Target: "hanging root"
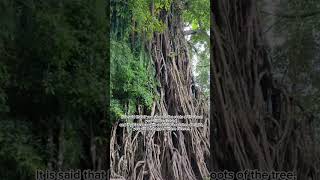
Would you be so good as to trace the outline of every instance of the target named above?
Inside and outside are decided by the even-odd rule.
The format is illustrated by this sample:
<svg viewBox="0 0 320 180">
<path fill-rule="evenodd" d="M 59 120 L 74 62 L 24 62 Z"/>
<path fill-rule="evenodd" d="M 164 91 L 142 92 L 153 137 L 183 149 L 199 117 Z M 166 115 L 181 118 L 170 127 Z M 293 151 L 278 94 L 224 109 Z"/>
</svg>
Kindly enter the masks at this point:
<svg viewBox="0 0 320 180">
<path fill-rule="evenodd" d="M 214 92 L 214 112 L 212 116 L 218 130 L 216 134 L 212 133 L 211 139 L 213 160 L 215 169 L 226 169 L 236 171 L 247 169 L 257 169 L 267 171 L 275 170 L 282 171 L 294 171 L 297 175 L 297 179 L 319 179 L 319 174 L 316 170 L 317 155 L 315 149 L 310 118 L 297 104 L 293 98 L 272 78 L 270 65 L 259 23 L 257 8 L 254 0 L 226 0 L 217 2 L 213 5 L 212 34 L 211 42 L 214 47 L 212 52 L 213 56 L 211 69 L 213 76 L 211 87 Z"/>
<path fill-rule="evenodd" d="M 161 84 L 158 88 L 159 99 L 155 104 L 154 109 L 151 115 L 201 115 L 204 117 L 201 123 L 205 124 L 203 128 L 192 128 L 191 131 L 148 131 L 144 132 L 140 131 L 135 131 L 125 128 L 121 128 L 116 124 L 113 129 L 111 143 L 111 177 L 123 177 L 129 180 L 141 180 L 145 179 L 152 180 L 198 180 L 209 176 L 209 171 L 207 165 L 207 161 L 209 158 L 209 129 L 208 106 L 208 101 L 201 96 L 201 92 L 197 89 L 191 89 L 194 84 L 190 63 L 190 60 L 186 44 L 182 31 L 182 26 L 179 13 L 174 3 L 169 11 L 162 11 L 158 18 L 168 26 L 165 32 L 154 34 L 149 51 L 152 55 L 157 80 Z"/>
</svg>

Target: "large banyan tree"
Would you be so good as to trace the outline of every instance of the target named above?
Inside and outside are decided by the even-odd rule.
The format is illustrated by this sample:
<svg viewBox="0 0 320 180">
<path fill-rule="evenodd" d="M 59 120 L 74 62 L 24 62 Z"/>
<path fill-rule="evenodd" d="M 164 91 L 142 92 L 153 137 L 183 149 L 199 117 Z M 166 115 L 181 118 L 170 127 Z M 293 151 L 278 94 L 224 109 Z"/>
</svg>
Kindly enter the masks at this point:
<svg viewBox="0 0 320 180">
<path fill-rule="evenodd" d="M 184 26 L 181 17 L 182 11 L 185 5 L 183 1 L 169 1 L 159 8 L 162 3 L 154 3 L 157 1 L 150 1 L 149 6 L 146 10 L 150 11 L 151 17 L 156 19 L 163 27 L 161 31 L 151 32 L 148 38 L 142 40 L 144 49 L 151 56 L 152 66 L 155 72 L 155 78 L 158 83 L 156 90 L 157 97 L 154 101 L 151 112 L 140 112 L 141 114 L 152 115 L 202 115 L 204 120 L 204 128 L 194 128 L 190 131 L 132 131 L 126 128 L 121 128 L 117 122 L 112 130 L 111 149 L 111 177 L 124 177 L 125 179 L 138 180 L 148 179 L 153 180 L 160 180 L 175 179 L 180 180 L 191 179 L 195 180 L 209 176 L 209 172 L 206 161 L 209 159 L 209 147 L 208 114 L 207 105 L 201 97 L 201 93 L 194 83 L 194 78 L 192 72 L 190 55 L 183 30 Z M 130 39 L 131 44 L 139 34 L 131 31 Z M 121 6 L 121 3 L 114 2 L 113 6 Z M 118 19 L 114 17 L 114 22 Z"/>
<path fill-rule="evenodd" d="M 313 130 L 311 126 L 312 116 L 306 113 L 296 100 L 286 91 L 286 87 L 277 82 L 272 76 L 270 60 L 259 18 L 256 0 L 217 0 L 212 2 L 211 37 L 212 50 L 211 67 L 212 78 L 211 84 L 212 100 L 213 104 L 211 116 L 212 125 L 211 130 L 211 156 L 214 169 L 225 169 L 235 171 L 247 169 L 257 169 L 267 171 L 294 171 L 297 175 L 297 179 L 319 179 L 319 168 L 313 135 Z"/>
<path fill-rule="evenodd" d="M 211 108 L 210 119 L 208 115 L 208 108 L 201 96 L 201 92 L 195 88 L 190 59 L 181 17 L 181 12 L 187 1 L 166 1 L 165 5 L 161 6 L 156 5 L 155 1 L 148 1 L 146 11 L 150 12 L 151 17 L 150 21 L 156 21 L 163 25 L 163 30 L 149 33 L 138 33 L 134 31 L 130 33 L 130 42 L 134 48 L 139 38 L 144 50 L 150 55 L 157 85 L 155 92 L 158 98 L 154 99 L 151 111 L 138 111 L 139 114 L 154 115 L 203 115 L 205 127 L 201 129 L 195 128 L 190 131 L 169 131 L 156 132 L 152 131 L 142 132 L 119 127 L 119 123 L 115 124 L 112 131 L 111 148 L 111 176 L 134 180 L 152 179 L 157 180 L 190 180 L 204 179 L 209 176 L 210 172 L 223 170 L 236 171 L 247 169 L 257 169 L 265 171 L 294 171 L 299 179 L 319 179 L 318 163 L 311 125 L 312 118 L 286 90 L 286 87 L 277 82 L 272 76 L 272 69 L 269 54 L 261 28 L 256 0 L 215 0 L 211 2 L 212 7 L 211 30 L 211 61 L 210 65 L 211 77 Z M 123 21 L 112 13 L 111 18 L 117 28 Z M 129 4 L 122 1 L 115 1 L 110 5 L 120 8 Z M 137 22 L 130 20 L 130 24 L 137 28 Z"/>
</svg>

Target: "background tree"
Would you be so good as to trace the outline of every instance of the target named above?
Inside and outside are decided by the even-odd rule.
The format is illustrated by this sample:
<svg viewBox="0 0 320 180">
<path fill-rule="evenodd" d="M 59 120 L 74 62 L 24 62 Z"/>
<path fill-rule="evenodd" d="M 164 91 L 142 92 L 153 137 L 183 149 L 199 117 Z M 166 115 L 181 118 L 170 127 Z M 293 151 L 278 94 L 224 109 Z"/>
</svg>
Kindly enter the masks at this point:
<svg viewBox="0 0 320 180">
<path fill-rule="evenodd" d="M 23 1 L 17 0 L 15 1 L 1 1 L 0 5 L 1 13 L 0 46 L 0 79 L 1 83 L 0 92 L 0 109 L 1 113 L 0 124 L 0 179 L 32 179 L 36 169 L 43 169 L 48 168 L 53 170 L 70 168 L 93 169 L 107 169 L 106 143 L 107 115 L 108 74 L 107 70 L 108 42 L 107 30 L 108 26 L 105 1 Z"/>
</svg>

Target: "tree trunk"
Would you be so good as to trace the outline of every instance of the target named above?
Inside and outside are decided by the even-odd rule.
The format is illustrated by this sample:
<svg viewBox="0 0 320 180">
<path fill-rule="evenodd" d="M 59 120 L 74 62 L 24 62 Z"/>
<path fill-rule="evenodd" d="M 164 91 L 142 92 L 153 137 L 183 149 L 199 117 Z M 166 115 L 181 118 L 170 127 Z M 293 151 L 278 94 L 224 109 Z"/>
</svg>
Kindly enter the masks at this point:
<svg viewBox="0 0 320 180">
<path fill-rule="evenodd" d="M 58 154 L 57 169 L 59 169 L 63 168 L 64 155 L 65 147 L 65 141 L 64 137 L 65 127 L 65 123 L 64 118 L 58 118 L 58 120 L 57 122 L 61 123 L 60 124 L 59 135 L 58 140 L 59 145 Z"/>
<path fill-rule="evenodd" d="M 54 168 L 55 163 L 54 162 L 54 153 L 55 149 L 54 142 L 53 129 L 52 127 L 48 127 L 48 132 L 49 130 L 48 135 L 47 143 L 48 157 L 49 155 L 47 166 L 49 170 L 53 170 Z"/>
<path fill-rule="evenodd" d="M 207 106 L 201 99 L 197 99 L 191 88 L 193 84 L 193 78 L 190 59 L 186 43 L 184 38 L 181 17 L 181 1 L 176 1 L 172 3 L 169 11 L 163 10 L 160 13 L 158 18 L 166 25 L 166 31 L 159 33 L 154 33 L 151 42 L 146 43 L 152 56 L 156 73 L 156 77 L 160 84 L 158 88 L 159 100 L 155 102 L 151 115 L 204 115 L 204 128 L 195 128 L 190 131 L 166 131 L 156 132 L 152 131 L 142 132 L 133 132 L 119 128 L 115 125 L 111 142 L 111 173 L 113 177 L 120 175 L 131 180 L 141 180 L 145 179 L 156 180 L 198 180 L 209 176 L 209 173 L 206 161 L 209 156 L 209 139 Z"/>
</svg>

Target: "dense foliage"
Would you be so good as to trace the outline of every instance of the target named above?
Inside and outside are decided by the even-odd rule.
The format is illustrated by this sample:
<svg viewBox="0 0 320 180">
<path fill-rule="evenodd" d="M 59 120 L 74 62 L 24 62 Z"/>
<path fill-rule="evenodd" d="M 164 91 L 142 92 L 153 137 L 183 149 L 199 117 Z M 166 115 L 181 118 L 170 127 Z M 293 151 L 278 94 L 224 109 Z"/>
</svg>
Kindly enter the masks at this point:
<svg viewBox="0 0 320 180">
<path fill-rule="evenodd" d="M 155 76 L 152 69 L 151 64 L 150 56 L 146 54 L 144 50 L 140 50 L 140 52 L 135 53 L 128 47 L 127 43 L 123 41 L 117 42 L 111 39 L 111 90 L 112 94 L 111 105 L 111 112 L 113 112 L 115 116 L 119 118 L 121 115 L 128 114 L 132 114 L 137 113 L 137 105 L 145 106 L 144 107 L 146 111 L 150 111 L 153 102 L 156 95 L 154 95 L 156 82 L 153 78 Z"/>
<path fill-rule="evenodd" d="M 0 122 L 0 179 L 30 179 L 36 169 L 42 168 L 90 168 L 95 167 L 90 150 L 93 145 L 98 147 L 105 142 L 107 137 L 103 134 L 105 127 L 101 125 L 106 123 L 105 114 L 107 106 L 106 97 L 108 93 L 107 59 L 108 51 L 107 30 L 108 26 L 105 10 L 107 6 L 103 0 L 87 1 L 78 0 L 66 1 L 23 1 L 19 0 L 9 1 L 0 1 L 1 22 L 0 29 L 0 108 L 1 115 Z M 95 140 L 90 144 L 90 139 Z"/>
<path fill-rule="evenodd" d="M 149 1 L 136 1 L 132 0 L 127 2 L 117 1 L 111 1 L 110 11 L 111 23 L 110 57 L 111 79 L 111 104 L 110 109 L 113 122 L 119 119 L 121 115 L 128 114 L 134 114 L 139 113 L 137 106 L 141 107 L 141 113 L 150 111 L 152 104 L 156 97 L 155 93 L 156 83 L 154 79 L 154 72 L 150 55 L 144 47 L 144 41 L 149 40 L 153 31 L 161 31 L 163 27 L 162 23 L 152 17 L 149 11 L 143 11 L 149 7 Z"/>
</svg>

